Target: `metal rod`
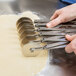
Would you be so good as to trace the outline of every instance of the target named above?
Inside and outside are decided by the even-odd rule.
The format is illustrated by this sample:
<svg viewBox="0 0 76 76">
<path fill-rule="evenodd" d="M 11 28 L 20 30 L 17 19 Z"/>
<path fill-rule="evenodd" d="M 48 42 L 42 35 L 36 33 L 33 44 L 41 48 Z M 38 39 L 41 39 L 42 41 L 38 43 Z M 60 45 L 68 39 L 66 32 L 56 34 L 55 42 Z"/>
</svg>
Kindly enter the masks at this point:
<svg viewBox="0 0 76 76">
<path fill-rule="evenodd" d="M 40 27 L 36 30 L 41 31 L 61 31 L 61 29 L 57 28 L 48 28 L 44 27 Z"/>
<path fill-rule="evenodd" d="M 55 32 L 57 31 L 53 31 L 49 32 L 40 32 L 40 35 L 43 36 L 65 36 L 65 33 Z"/>
<path fill-rule="evenodd" d="M 65 45 L 69 42 L 54 42 L 56 43 L 48 44 L 44 47 L 47 49 L 48 49 L 59 46 Z"/>
<path fill-rule="evenodd" d="M 35 27 L 46 27 L 46 23 L 35 23 Z"/>
<path fill-rule="evenodd" d="M 46 39 L 48 38 L 45 38 L 41 41 L 44 42 L 49 42 L 58 41 L 65 42 L 68 41 L 64 38 L 60 39 L 50 38 Z"/>
<path fill-rule="evenodd" d="M 30 48 L 30 51 L 34 52 L 33 51 L 43 50 L 43 47 L 38 47 L 34 48 Z"/>
<path fill-rule="evenodd" d="M 58 46 L 51 48 L 47 49 L 49 50 L 58 49 L 65 48 L 67 46 L 65 45 L 61 45 L 63 46 Z"/>
<path fill-rule="evenodd" d="M 38 51 L 46 49 L 47 50 L 55 49 L 62 48 L 63 48 L 67 45 L 64 45 L 68 42 L 62 42 L 64 43 L 60 42 L 57 42 L 59 43 L 55 43 L 47 45 L 46 45 L 42 47 L 30 48 L 30 51 Z"/>
</svg>

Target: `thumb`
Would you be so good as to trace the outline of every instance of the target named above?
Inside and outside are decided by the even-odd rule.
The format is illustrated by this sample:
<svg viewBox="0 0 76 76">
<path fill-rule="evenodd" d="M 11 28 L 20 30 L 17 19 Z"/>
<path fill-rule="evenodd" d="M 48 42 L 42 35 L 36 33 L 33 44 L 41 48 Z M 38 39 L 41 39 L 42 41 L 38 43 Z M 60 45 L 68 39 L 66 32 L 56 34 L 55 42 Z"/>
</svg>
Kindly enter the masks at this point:
<svg viewBox="0 0 76 76">
<path fill-rule="evenodd" d="M 76 38 L 76 34 L 71 36 L 67 34 L 65 37 L 68 41 L 71 41 Z"/>
<path fill-rule="evenodd" d="M 53 27 L 61 23 L 62 23 L 61 18 L 61 16 L 57 17 L 57 18 L 53 20 L 46 24 L 48 25 L 45 25 L 49 28 Z"/>
</svg>

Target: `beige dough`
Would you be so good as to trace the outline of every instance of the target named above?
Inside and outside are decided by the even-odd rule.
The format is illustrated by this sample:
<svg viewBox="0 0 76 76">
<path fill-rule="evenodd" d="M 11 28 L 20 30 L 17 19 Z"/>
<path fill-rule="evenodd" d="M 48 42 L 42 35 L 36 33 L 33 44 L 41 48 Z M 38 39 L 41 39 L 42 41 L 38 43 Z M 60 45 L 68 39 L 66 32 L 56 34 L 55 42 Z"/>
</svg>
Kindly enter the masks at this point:
<svg viewBox="0 0 76 76">
<path fill-rule="evenodd" d="M 20 17 L 25 16 L 31 17 L 33 20 L 39 17 L 35 16 L 37 15 L 34 15 L 30 12 L 26 12 L 18 15 L 1 15 L 0 18 L 0 76 L 34 76 L 39 72 L 43 69 L 42 68 L 46 65 L 47 55 L 46 53 L 48 52 L 41 51 L 37 57 L 24 57 L 21 49 L 22 49 L 20 45 L 20 43 L 17 30 L 16 27 L 16 22 Z"/>
</svg>

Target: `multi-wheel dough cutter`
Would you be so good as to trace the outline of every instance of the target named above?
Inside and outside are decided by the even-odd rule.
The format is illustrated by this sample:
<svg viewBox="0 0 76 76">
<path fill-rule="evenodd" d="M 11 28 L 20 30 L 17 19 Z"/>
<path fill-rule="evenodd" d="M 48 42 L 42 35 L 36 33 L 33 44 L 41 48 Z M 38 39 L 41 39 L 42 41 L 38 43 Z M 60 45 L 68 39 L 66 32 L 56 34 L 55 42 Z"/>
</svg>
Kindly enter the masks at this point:
<svg viewBox="0 0 76 76">
<path fill-rule="evenodd" d="M 50 50 L 55 49 L 65 48 L 66 44 L 67 44 L 70 42 L 65 39 L 65 35 L 68 34 L 72 35 L 76 33 L 76 22 L 74 21 L 73 21 L 66 23 L 61 24 L 53 28 L 47 28 L 46 25 L 46 23 L 49 21 L 45 20 L 37 20 L 33 21 L 29 18 L 27 17 L 23 17 L 18 20 L 16 26 L 17 24 L 17 28 L 21 44 L 22 48 L 24 48 L 23 50 L 25 51 L 25 56 L 27 56 L 26 54 L 26 50 L 29 50 L 27 51 L 31 54 L 29 55 L 33 54 L 31 55 L 33 56 L 37 56 L 39 51 L 44 50 L 48 50 L 52 51 Z M 36 52 L 38 53 L 35 55 L 34 54 Z M 27 45 L 29 46 L 26 46 Z M 24 47 L 25 45 L 25 48 Z"/>
</svg>

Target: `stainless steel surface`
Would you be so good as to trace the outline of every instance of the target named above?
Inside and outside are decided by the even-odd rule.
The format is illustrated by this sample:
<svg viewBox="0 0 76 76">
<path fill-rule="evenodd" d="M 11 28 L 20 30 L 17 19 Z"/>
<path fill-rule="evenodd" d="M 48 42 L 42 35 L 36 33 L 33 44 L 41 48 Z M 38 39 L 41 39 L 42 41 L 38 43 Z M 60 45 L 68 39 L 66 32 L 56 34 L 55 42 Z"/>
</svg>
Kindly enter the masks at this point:
<svg viewBox="0 0 76 76">
<path fill-rule="evenodd" d="M 38 14 L 39 15 L 41 15 L 45 17 L 46 15 L 47 18 L 51 18 L 50 17 L 55 10 L 56 8 L 56 4 L 57 0 L 15 0 L 13 1 L 0 1 L 0 14 L 13 14 L 11 13 L 15 14 L 20 13 L 26 11 L 32 11 Z"/>
</svg>

